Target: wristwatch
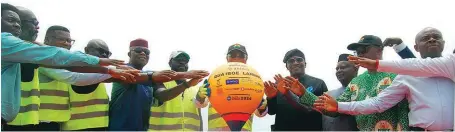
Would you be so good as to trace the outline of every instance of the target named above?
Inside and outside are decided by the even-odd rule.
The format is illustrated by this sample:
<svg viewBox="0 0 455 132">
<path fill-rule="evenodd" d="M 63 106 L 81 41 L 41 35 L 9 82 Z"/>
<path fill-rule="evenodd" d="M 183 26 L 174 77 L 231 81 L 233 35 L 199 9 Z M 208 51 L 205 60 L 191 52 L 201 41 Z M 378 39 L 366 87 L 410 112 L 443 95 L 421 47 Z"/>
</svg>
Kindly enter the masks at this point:
<svg viewBox="0 0 455 132">
<path fill-rule="evenodd" d="M 152 77 L 153 73 L 154 72 L 147 72 L 148 80 L 149 81 L 153 81 L 152 79 L 153 75 Z"/>
</svg>

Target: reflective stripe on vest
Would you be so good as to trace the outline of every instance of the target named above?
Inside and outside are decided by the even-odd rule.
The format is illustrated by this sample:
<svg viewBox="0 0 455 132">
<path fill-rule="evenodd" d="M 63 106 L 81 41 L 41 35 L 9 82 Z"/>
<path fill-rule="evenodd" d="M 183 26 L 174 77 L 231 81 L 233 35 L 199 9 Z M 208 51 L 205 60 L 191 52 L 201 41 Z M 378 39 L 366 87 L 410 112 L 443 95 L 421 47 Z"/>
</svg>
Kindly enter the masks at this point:
<svg viewBox="0 0 455 132">
<path fill-rule="evenodd" d="M 209 114 L 208 121 L 208 130 L 211 131 L 217 131 L 224 128 L 229 128 L 229 127 L 226 123 L 224 119 L 218 114 L 214 108 L 210 105 L 209 107 L 208 116 Z M 250 116 L 249 120 L 246 122 L 242 129 L 242 131 L 252 131 L 252 124 L 253 116 Z"/>
<path fill-rule="evenodd" d="M 8 125 L 16 125 L 23 126 L 21 125 L 39 124 L 39 113 L 38 113 L 40 102 L 39 80 L 38 75 L 38 69 L 35 69 L 34 72 L 33 80 L 29 82 L 21 82 L 21 95 L 20 108 L 19 112 L 13 121 L 9 122 Z"/>
<path fill-rule="evenodd" d="M 75 92 L 71 87 L 69 90 L 70 100 L 70 104 L 71 118 L 70 120 L 62 124 L 62 130 L 77 130 L 93 128 L 108 127 L 108 108 L 109 100 L 104 83 L 100 83 L 97 88 L 93 92 L 86 94 L 79 94 Z"/>
<path fill-rule="evenodd" d="M 165 131 L 201 131 L 201 117 L 199 114 L 199 109 L 194 105 L 193 100 L 197 93 L 199 87 L 192 87 L 187 89 L 181 94 L 176 97 L 175 98 L 165 102 L 160 106 L 155 106 L 157 105 L 152 106 L 151 110 L 151 114 L 149 127 L 149 131 L 160 131 L 158 130 Z M 164 83 L 166 88 L 174 88 L 178 84 L 174 81 Z"/>
<path fill-rule="evenodd" d="M 68 90 L 70 87 L 70 85 L 66 83 L 55 80 L 54 80 L 50 82 L 40 82 L 40 97 L 41 101 L 40 108 L 39 112 L 41 121 L 62 122 L 68 121 L 70 119 L 69 102 L 69 94 Z M 43 74 L 40 75 L 44 76 Z"/>
</svg>

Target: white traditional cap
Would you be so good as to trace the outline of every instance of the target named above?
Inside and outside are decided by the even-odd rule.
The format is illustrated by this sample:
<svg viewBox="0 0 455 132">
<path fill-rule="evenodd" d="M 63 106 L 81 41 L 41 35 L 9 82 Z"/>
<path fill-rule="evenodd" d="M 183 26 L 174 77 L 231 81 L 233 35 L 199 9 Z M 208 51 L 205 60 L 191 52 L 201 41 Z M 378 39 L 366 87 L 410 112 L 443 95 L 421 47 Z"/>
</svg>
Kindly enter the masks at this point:
<svg viewBox="0 0 455 132">
<path fill-rule="evenodd" d="M 181 50 L 177 51 L 173 51 L 170 56 L 170 59 L 168 60 L 170 60 L 177 57 L 181 55 L 184 55 L 189 61 L 190 57 L 189 54 L 183 51 L 179 51 Z"/>
</svg>

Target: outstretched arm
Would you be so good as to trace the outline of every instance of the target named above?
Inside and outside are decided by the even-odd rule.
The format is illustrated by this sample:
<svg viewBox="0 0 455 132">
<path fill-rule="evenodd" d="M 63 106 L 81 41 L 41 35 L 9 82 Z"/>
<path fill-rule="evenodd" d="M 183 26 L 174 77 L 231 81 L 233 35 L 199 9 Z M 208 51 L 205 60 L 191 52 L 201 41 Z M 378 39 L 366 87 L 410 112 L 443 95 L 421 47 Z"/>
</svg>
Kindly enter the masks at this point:
<svg viewBox="0 0 455 132">
<path fill-rule="evenodd" d="M 362 101 L 346 102 L 338 102 L 338 112 L 353 115 L 365 114 L 380 113 L 385 111 L 391 108 L 397 104 L 404 99 L 407 93 L 408 89 L 408 87 L 401 82 L 405 81 L 403 79 L 404 76 L 397 76 L 394 80 L 391 85 L 383 90 L 375 97 L 367 99 Z"/>
<path fill-rule="evenodd" d="M 430 59 L 419 59 L 413 58 L 415 59 L 393 60 L 380 60 L 378 63 L 378 71 L 388 72 L 392 72 L 394 73 L 407 75 L 418 76 L 431 77 L 440 76 L 449 78 L 455 81 L 455 54 L 451 54 L 453 55 L 436 58 Z"/>
<path fill-rule="evenodd" d="M 310 92 L 305 92 L 300 98 L 300 103 L 301 103 L 309 107 L 313 107 L 314 108 L 315 101 L 319 99 L 318 96 L 317 96 Z M 351 100 L 350 98 L 352 94 L 352 92 L 349 87 L 349 84 L 348 86 L 345 90 L 336 100 L 339 102 L 350 102 Z M 334 117 L 339 116 L 339 114 L 338 112 L 320 111 L 325 115 Z M 325 92 L 324 94 L 326 94 Z"/>
<path fill-rule="evenodd" d="M 80 86 L 85 86 L 99 83 L 104 81 L 112 77 L 112 76 L 108 74 L 88 73 L 79 73 L 67 71 L 67 70 L 60 69 L 42 68 L 43 67 L 39 68 L 39 73 L 44 75 L 50 78 L 73 85 Z"/>
<path fill-rule="evenodd" d="M 2 33 L 1 48 L 2 53 L 1 57 L 2 61 L 22 63 L 44 64 L 54 66 L 95 66 L 99 64 L 99 58 L 79 52 L 72 53 L 65 49 L 56 47 L 46 46 L 39 46 L 35 44 L 24 41 L 16 37 L 9 33 Z"/>
</svg>

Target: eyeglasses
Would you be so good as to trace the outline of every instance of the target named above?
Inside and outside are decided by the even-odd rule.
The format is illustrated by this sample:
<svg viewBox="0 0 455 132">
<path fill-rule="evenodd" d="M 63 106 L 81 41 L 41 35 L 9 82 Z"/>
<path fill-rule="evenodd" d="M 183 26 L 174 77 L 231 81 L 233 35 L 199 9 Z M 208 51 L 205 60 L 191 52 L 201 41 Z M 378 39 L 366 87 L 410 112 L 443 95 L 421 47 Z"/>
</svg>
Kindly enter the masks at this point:
<svg viewBox="0 0 455 132">
<path fill-rule="evenodd" d="M 247 55 L 243 53 L 229 53 L 228 56 L 230 58 L 246 58 Z"/>
<path fill-rule="evenodd" d="M 297 57 L 293 59 L 289 59 L 288 58 L 287 63 L 290 64 L 297 62 L 300 63 L 304 61 L 305 60 L 301 57 Z"/>
<path fill-rule="evenodd" d="M 62 43 L 66 42 L 72 45 L 75 43 L 75 40 L 68 38 L 64 38 L 53 36 L 50 37 L 57 39 L 56 40 Z"/>
<path fill-rule="evenodd" d="M 149 53 L 151 52 L 147 49 L 143 48 L 136 48 L 131 51 L 133 51 L 137 53 L 142 53 L 143 52 L 147 55 L 151 54 Z"/>
</svg>

